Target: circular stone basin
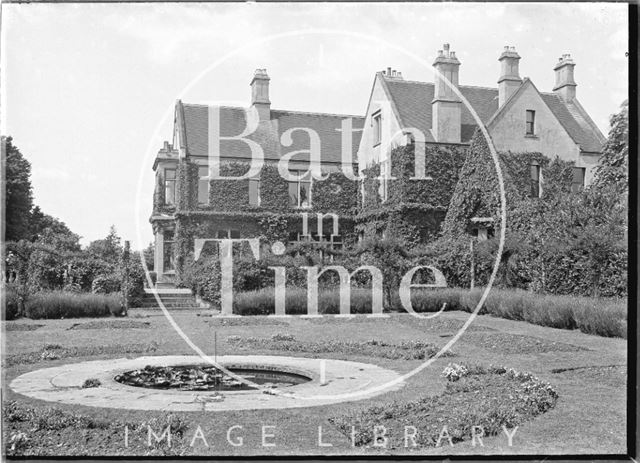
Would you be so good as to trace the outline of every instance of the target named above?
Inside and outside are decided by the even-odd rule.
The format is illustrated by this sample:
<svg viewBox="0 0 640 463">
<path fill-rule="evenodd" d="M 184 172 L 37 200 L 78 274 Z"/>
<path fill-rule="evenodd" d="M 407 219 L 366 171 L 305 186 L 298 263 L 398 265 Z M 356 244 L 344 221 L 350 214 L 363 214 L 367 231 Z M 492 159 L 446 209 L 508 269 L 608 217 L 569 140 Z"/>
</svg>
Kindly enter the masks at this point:
<svg viewBox="0 0 640 463">
<path fill-rule="evenodd" d="M 197 364 L 192 365 L 158 366 L 147 365 L 142 369 L 127 371 L 115 376 L 115 381 L 130 386 L 154 389 L 188 391 L 242 391 L 258 389 L 224 373 L 213 366 Z M 278 388 L 298 385 L 311 381 L 311 378 L 300 374 L 272 369 L 250 368 L 232 368 L 227 369 L 231 372 L 250 382 L 266 388 Z"/>
<path fill-rule="evenodd" d="M 36 399 L 65 404 L 137 410 L 184 411 L 218 411 L 295 408 L 321 406 L 374 397 L 403 387 L 404 383 L 399 373 L 372 364 L 332 359 L 259 355 L 227 355 L 218 357 L 218 362 L 227 369 L 245 374 L 250 370 L 259 370 L 265 380 L 268 373 L 278 372 L 280 379 L 283 372 L 289 380 L 294 375 L 310 380 L 281 388 L 237 389 L 227 391 L 164 389 L 133 386 L 116 381 L 115 377 L 137 370 L 141 370 L 150 365 L 154 367 L 173 367 L 203 365 L 203 358 L 193 355 L 168 355 L 83 361 L 34 370 L 23 374 L 12 380 L 9 386 L 14 392 Z M 98 379 L 99 387 L 83 388 L 84 382 L 89 378 Z"/>
</svg>

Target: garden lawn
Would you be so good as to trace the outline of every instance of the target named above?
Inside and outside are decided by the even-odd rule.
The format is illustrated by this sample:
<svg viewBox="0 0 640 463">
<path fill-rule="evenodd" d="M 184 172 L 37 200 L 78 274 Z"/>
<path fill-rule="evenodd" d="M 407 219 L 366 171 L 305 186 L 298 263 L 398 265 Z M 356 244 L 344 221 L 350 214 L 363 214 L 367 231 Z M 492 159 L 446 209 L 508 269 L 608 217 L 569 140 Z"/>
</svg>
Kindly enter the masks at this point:
<svg viewBox="0 0 640 463">
<path fill-rule="evenodd" d="M 98 408 L 47 403 L 15 394 L 8 387 L 9 382 L 20 374 L 40 368 L 93 359 L 193 353 L 158 310 L 135 310 L 128 319 L 106 324 L 109 319 L 21 320 L 3 323 L 5 342 L 3 394 L 5 404 L 11 402 L 11 413 L 3 428 L 5 444 L 9 450 L 11 436 L 22 432 L 27 439 L 18 446 L 25 455 L 199 455 L 366 454 L 395 453 L 455 454 L 490 453 L 538 454 L 625 453 L 626 444 L 626 339 L 593 336 L 574 330 L 562 330 L 481 315 L 452 348 L 454 355 L 437 359 L 433 365 L 409 379 L 404 388 L 371 399 L 313 408 L 235 412 L 173 413 L 169 418 L 165 413 Z M 449 447 L 445 439 L 441 447 L 383 449 L 368 447 L 352 447 L 350 440 L 335 424 L 335 416 L 356 416 L 374 406 L 395 402 L 407 404 L 423 398 L 443 395 L 447 380 L 440 375 L 449 362 L 488 366 L 492 364 L 531 373 L 552 386 L 559 396 L 553 408 L 520 424 L 509 448 L 505 434 L 483 438 L 483 446 L 472 446 L 468 439 Z M 442 346 L 453 337 L 470 314 L 450 311 L 432 320 L 418 320 L 407 314 L 392 314 L 390 318 L 320 319 L 289 318 L 276 320 L 262 317 L 222 320 L 200 311 L 173 311 L 176 322 L 205 353 L 214 353 L 214 331 L 217 339 L 217 354 L 260 354 L 334 358 L 372 363 L 406 373 L 424 362 L 411 356 L 387 354 L 408 345 Z M 157 433 L 167 423 L 172 425 L 172 448 L 164 444 L 147 447 L 146 423 L 150 422 Z M 225 440 L 228 427 L 242 425 L 243 446 L 233 447 Z M 261 446 L 262 426 L 275 425 L 275 447 Z M 193 447 L 189 445 L 199 425 L 210 447 L 199 438 Z M 332 447 L 318 447 L 318 429 L 321 425 L 323 443 L 331 443 Z M 129 446 L 124 446 L 124 426 L 130 429 Z"/>
</svg>

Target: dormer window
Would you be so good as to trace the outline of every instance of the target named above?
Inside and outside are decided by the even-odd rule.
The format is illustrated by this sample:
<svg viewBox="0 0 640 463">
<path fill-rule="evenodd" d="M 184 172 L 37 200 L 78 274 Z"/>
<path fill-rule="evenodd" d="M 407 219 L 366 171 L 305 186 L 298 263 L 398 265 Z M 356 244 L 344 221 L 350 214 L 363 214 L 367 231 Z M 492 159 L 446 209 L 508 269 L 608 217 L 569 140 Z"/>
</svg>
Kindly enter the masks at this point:
<svg viewBox="0 0 640 463">
<path fill-rule="evenodd" d="M 526 110 L 526 134 L 527 136 L 531 136 L 535 135 L 535 111 L 531 110 Z"/>
<path fill-rule="evenodd" d="M 376 146 L 381 143 L 382 129 L 381 111 L 376 112 L 378 113 L 373 114 L 372 118 L 373 136 L 373 146 Z"/>
</svg>

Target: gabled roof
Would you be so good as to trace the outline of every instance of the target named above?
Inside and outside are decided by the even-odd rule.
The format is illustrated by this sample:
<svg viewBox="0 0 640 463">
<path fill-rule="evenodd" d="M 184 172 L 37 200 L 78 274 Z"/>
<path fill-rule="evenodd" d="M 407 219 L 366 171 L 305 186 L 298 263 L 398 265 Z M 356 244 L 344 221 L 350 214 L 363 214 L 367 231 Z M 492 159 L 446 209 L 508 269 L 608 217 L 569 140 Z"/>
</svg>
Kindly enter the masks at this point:
<svg viewBox="0 0 640 463">
<path fill-rule="evenodd" d="M 432 121 L 432 101 L 434 97 L 434 84 L 430 83 L 395 79 L 388 79 L 380 77 L 398 111 L 400 125 L 404 128 L 416 128 L 426 135 L 426 142 L 435 142 L 431 133 Z M 487 123 L 498 108 L 498 90 L 484 87 L 466 86 L 459 87 L 462 94 L 468 101 L 483 123 Z M 477 124 L 467 107 L 463 103 L 461 119 L 462 125 L 461 138 L 463 143 L 470 141 Z"/>
<path fill-rule="evenodd" d="M 256 130 L 245 138 L 260 143 L 266 160 L 278 160 L 284 154 L 300 150 L 308 150 L 310 145 L 309 135 L 301 130 L 292 134 L 293 142 L 291 146 L 282 146 L 280 142 L 282 134 L 289 129 L 297 127 L 311 129 L 317 133 L 320 139 L 321 162 L 341 163 L 342 134 L 339 130 L 343 119 L 351 117 L 353 126 L 351 150 L 354 162 L 357 162 L 356 155 L 362 132 L 354 130 L 363 128 L 365 118 L 358 116 L 276 110 L 271 110 L 271 120 L 260 122 Z M 184 129 L 187 153 L 193 156 L 208 156 L 208 136 L 209 106 L 178 102 L 177 105 L 182 106 L 184 117 Z M 220 116 L 220 133 L 223 138 L 241 135 L 247 126 L 247 115 L 243 107 L 218 107 Z M 244 141 L 221 140 L 221 153 L 224 158 L 251 159 L 251 148 Z M 293 160 L 308 160 L 308 155 L 298 155 Z"/>
<path fill-rule="evenodd" d="M 577 100 L 568 103 L 563 101 L 557 94 L 551 93 L 541 93 L 542 98 L 573 140 L 580 146 L 581 151 L 593 153 L 598 153 L 602 152 L 605 139 L 598 128 L 589 117 Z"/>
<path fill-rule="evenodd" d="M 431 133 L 432 121 L 432 102 L 434 95 L 434 83 L 390 79 L 380 76 L 384 87 L 397 111 L 400 125 L 404 128 L 414 127 L 422 131 L 425 135 L 427 142 L 435 142 Z M 577 143 L 583 152 L 601 153 L 605 138 L 576 99 L 570 103 L 565 103 L 556 93 L 546 93 L 538 92 L 544 101 L 572 139 Z M 509 100 L 500 108 L 498 108 L 498 88 L 492 88 L 460 85 L 459 89 L 484 124 L 488 125 L 492 119 L 508 107 Z M 470 141 L 477 125 L 468 108 L 463 103 L 461 119 L 461 140 L 464 144 Z M 528 82 L 532 84 L 531 80 L 525 79 L 519 90 Z M 514 98 L 519 91 L 515 91 L 510 100 Z"/>
</svg>

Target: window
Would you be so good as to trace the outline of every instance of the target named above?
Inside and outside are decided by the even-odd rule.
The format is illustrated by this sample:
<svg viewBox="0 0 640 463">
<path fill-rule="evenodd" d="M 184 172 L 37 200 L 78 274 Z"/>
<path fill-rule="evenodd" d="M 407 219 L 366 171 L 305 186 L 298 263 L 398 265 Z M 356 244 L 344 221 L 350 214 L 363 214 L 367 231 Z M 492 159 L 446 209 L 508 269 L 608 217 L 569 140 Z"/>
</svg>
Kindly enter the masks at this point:
<svg viewBox="0 0 640 463">
<path fill-rule="evenodd" d="M 307 208 L 311 208 L 311 177 L 309 172 L 304 175 L 306 171 L 289 170 L 294 175 L 303 176 L 299 181 L 289 181 L 289 191 L 290 205 L 294 207 Z"/>
<path fill-rule="evenodd" d="M 198 177 L 199 175 L 198 184 L 198 204 L 205 205 L 209 204 L 209 171 L 208 166 L 199 166 L 198 171 Z"/>
<path fill-rule="evenodd" d="M 585 168 L 575 167 L 573 169 L 573 176 L 572 180 L 571 191 L 574 193 L 581 191 L 584 187 L 585 177 Z"/>
<path fill-rule="evenodd" d="M 165 205 L 174 205 L 176 197 L 176 169 L 172 168 L 171 169 L 167 168 L 164 172 L 165 180 L 164 179 L 165 195 Z"/>
<path fill-rule="evenodd" d="M 217 231 L 217 235 L 216 238 L 219 239 L 238 239 L 241 237 L 240 232 L 239 230 L 231 229 L 221 229 Z"/>
<path fill-rule="evenodd" d="M 526 110 L 526 135 L 534 135 L 535 133 L 535 111 L 531 110 Z"/>
<path fill-rule="evenodd" d="M 389 177 L 391 176 L 390 167 L 390 159 L 386 159 L 380 163 L 380 178 L 381 176 L 380 183 L 379 192 L 382 202 L 386 201 L 388 198 Z"/>
<path fill-rule="evenodd" d="M 540 165 L 530 165 L 531 172 L 530 185 L 530 197 L 535 198 L 540 198 Z"/>
<path fill-rule="evenodd" d="M 373 138 L 373 145 L 375 146 L 381 143 L 382 129 L 381 112 L 379 111 L 372 116 Z"/>
<path fill-rule="evenodd" d="M 253 179 L 249 179 L 249 204 L 252 206 L 260 206 L 260 180 L 252 178 Z"/>
<path fill-rule="evenodd" d="M 165 231 L 163 235 L 164 244 L 163 245 L 163 272 L 172 271 L 174 270 L 174 254 L 173 249 L 174 239 L 174 235 L 173 231 Z"/>
</svg>

